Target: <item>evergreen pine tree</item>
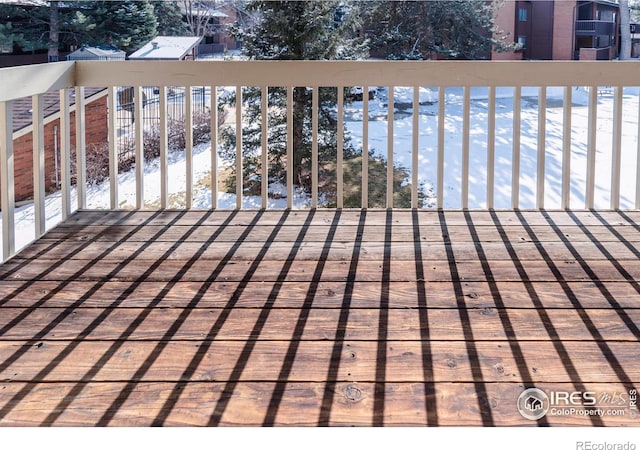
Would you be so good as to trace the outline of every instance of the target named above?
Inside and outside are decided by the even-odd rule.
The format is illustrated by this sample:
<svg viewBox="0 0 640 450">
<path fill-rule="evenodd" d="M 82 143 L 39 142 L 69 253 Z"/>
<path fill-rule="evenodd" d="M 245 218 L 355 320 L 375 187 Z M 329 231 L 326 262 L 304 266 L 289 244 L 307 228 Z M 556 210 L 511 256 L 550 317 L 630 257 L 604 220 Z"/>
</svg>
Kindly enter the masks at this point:
<svg viewBox="0 0 640 450">
<path fill-rule="evenodd" d="M 355 16 L 338 1 L 254 1 L 247 6 L 247 10 L 256 15 L 257 20 L 251 29 L 233 28 L 232 33 L 235 38 L 243 41 L 245 57 L 252 60 L 324 60 L 351 59 L 363 56 L 365 52 L 362 42 L 352 37 L 355 24 Z M 305 87 L 294 87 L 293 92 L 293 111 L 294 183 L 309 193 L 311 186 L 311 144 L 312 90 Z M 269 88 L 268 99 L 270 110 L 268 127 L 269 181 L 286 183 L 286 90 L 282 88 Z M 319 89 L 319 164 L 321 181 L 331 179 L 335 171 L 336 149 L 336 102 L 337 94 L 336 89 Z M 243 127 L 244 185 L 251 190 L 250 175 L 259 172 L 259 157 L 261 142 L 260 113 L 260 89 L 244 88 L 243 93 L 244 120 L 248 125 Z M 225 127 L 221 132 L 221 154 L 232 161 L 235 157 L 235 130 Z M 347 141 L 345 145 L 345 159 L 356 153 Z M 228 105 L 236 104 L 235 93 L 222 99 Z M 325 196 L 336 189 L 328 181 L 325 185 Z M 234 190 L 235 177 L 230 177 L 231 186 Z"/>
<path fill-rule="evenodd" d="M 51 55 L 55 56 L 59 46 L 76 43 L 72 25 L 72 8 L 64 2 L 61 6 L 60 2 L 44 2 L 40 4 L 0 4 L 0 46 L 9 51 L 14 50 L 18 52 L 32 52 L 45 49 L 49 49 Z"/>
<path fill-rule="evenodd" d="M 78 14 L 78 22 L 82 22 L 81 28 L 84 32 L 82 38 L 84 44 L 91 45 L 109 44 L 128 52 L 134 51 L 156 36 L 158 24 L 154 12 L 154 8 L 148 0 L 136 1 L 98 1 L 90 3 L 91 7 L 83 10 Z"/>
<path fill-rule="evenodd" d="M 13 51 L 17 47 L 22 47 L 24 44 L 24 35 L 13 27 L 13 22 L 7 22 L 5 23 L 0 23 L 0 52 L 5 53 L 9 53 Z"/>
<path fill-rule="evenodd" d="M 180 8 L 177 1 L 152 0 L 152 4 L 157 22 L 158 23 L 157 28 L 158 35 L 165 36 L 181 36 L 187 34 L 187 27 L 182 15 Z"/>
<path fill-rule="evenodd" d="M 371 41 L 371 53 L 390 59 L 429 59 L 436 57 L 459 59 L 488 59 L 493 48 L 498 51 L 513 50 L 513 45 L 506 42 L 506 36 L 494 25 L 495 9 L 500 6 L 499 2 L 489 2 L 474 0 L 455 0 L 421 1 L 399 0 L 397 1 L 366 1 L 365 16 L 366 32 Z"/>
</svg>

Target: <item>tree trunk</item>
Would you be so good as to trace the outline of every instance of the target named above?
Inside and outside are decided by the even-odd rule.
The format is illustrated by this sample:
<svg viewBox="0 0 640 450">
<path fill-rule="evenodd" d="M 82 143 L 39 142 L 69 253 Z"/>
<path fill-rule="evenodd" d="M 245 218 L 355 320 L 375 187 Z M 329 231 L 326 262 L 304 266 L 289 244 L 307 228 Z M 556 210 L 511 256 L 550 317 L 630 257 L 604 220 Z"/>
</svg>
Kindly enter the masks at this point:
<svg viewBox="0 0 640 450">
<path fill-rule="evenodd" d="M 59 61 L 59 49 L 58 51 L 59 43 L 59 1 L 50 1 L 50 13 L 49 34 L 48 57 L 48 62 L 55 62 Z"/>
<path fill-rule="evenodd" d="M 189 31 L 192 35 L 197 37 L 204 36 L 206 33 L 212 20 L 211 10 L 216 9 L 216 1 L 207 1 L 199 2 L 192 0 L 183 0 L 183 3 L 186 14 L 186 19 Z"/>
<path fill-rule="evenodd" d="M 622 60 L 630 59 L 631 55 L 631 42 L 630 21 L 630 17 L 629 0 L 620 0 L 620 26 L 621 30 L 620 43 L 620 48 L 619 59 Z"/>
</svg>

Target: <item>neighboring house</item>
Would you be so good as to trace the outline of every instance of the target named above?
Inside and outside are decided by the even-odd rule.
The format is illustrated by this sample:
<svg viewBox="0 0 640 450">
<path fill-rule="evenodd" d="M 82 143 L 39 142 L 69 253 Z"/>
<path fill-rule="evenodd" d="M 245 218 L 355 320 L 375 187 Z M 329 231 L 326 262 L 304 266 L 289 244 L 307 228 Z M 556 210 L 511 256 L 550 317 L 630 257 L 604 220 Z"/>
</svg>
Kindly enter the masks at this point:
<svg viewBox="0 0 640 450">
<path fill-rule="evenodd" d="M 202 55 L 206 55 L 222 53 L 228 50 L 235 50 L 241 47 L 242 43 L 235 40 L 229 33 L 229 27 L 236 23 L 243 24 L 247 22 L 249 17 L 247 13 L 242 7 L 240 2 L 225 1 L 215 2 L 207 2 L 189 1 L 180 3 L 186 21 L 203 28 L 198 32 L 204 37 L 198 52 Z M 198 33 L 194 29 L 193 33 Z"/>
<path fill-rule="evenodd" d="M 33 144 L 32 105 L 31 98 L 23 98 L 13 102 L 13 130 L 15 186 L 15 198 L 18 202 L 33 199 Z M 45 190 L 52 191 L 58 188 L 59 178 L 60 146 L 60 120 L 59 97 L 58 93 L 48 93 L 43 96 L 44 102 L 43 106 L 44 114 Z M 98 149 L 108 142 L 107 105 L 107 89 L 99 88 L 91 89 L 87 88 L 85 92 L 86 102 L 85 106 L 86 144 L 88 148 L 94 147 Z M 71 143 L 71 148 L 75 148 L 75 98 L 71 96 L 71 119 L 70 123 Z"/>
<path fill-rule="evenodd" d="M 236 41 L 228 32 L 229 27 L 237 22 L 241 24 L 246 22 L 246 13 L 235 4 L 227 2 L 219 5 L 214 14 L 212 22 L 213 26 L 211 28 L 212 32 L 208 33 L 204 36 L 204 41 L 202 45 L 202 50 L 208 53 L 221 53 L 228 50 L 235 50 L 241 47 L 241 42 Z"/>
<path fill-rule="evenodd" d="M 126 53 L 116 47 L 107 45 L 102 45 L 93 47 L 84 46 L 74 51 L 67 56 L 68 60 L 126 60 Z"/>
<path fill-rule="evenodd" d="M 157 36 L 138 50 L 130 55 L 128 59 L 133 60 L 195 60 L 198 55 L 198 46 L 202 40 L 202 37 L 182 36 L 178 37 L 174 36 Z"/>
<path fill-rule="evenodd" d="M 617 57 L 619 50 L 619 4 L 604 0 L 532 0 L 528 1 L 518 0 L 503 3 L 496 16 L 496 26 L 513 36 L 513 42 L 520 44 L 521 49 L 511 53 L 493 53 L 492 60 L 502 59 L 567 60 L 578 59 L 595 60 L 609 60 Z"/>
</svg>

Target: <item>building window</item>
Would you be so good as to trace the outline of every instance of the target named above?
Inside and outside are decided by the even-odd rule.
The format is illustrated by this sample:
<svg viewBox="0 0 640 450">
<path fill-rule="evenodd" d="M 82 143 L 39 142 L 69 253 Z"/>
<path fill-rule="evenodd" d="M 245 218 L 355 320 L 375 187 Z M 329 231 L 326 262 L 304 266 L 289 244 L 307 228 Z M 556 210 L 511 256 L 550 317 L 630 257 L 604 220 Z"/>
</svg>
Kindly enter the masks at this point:
<svg viewBox="0 0 640 450">
<path fill-rule="evenodd" d="M 522 49 L 526 49 L 527 47 L 527 37 L 525 36 L 518 36 L 518 38 L 517 42 L 521 48 Z"/>
<path fill-rule="evenodd" d="M 526 8 L 521 8 L 523 7 L 519 8 L 519 14 L 518 12 L 519 21 L 524 22 L 526 22 L 528 19 L 528 13 Z"/>
</svg>

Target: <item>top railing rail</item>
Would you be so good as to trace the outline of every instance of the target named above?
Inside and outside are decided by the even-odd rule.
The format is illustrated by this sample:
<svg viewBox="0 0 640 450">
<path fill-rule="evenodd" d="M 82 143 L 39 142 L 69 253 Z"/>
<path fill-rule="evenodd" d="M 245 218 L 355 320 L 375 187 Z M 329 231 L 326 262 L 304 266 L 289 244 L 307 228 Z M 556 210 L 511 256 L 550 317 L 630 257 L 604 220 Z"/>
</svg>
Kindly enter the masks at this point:
<svg viewBox="0 0 640 450">
<path fill-rule="evenodd" d="M 82 86 L 133 85 L 187 85 L 196 86 L 214 84 L 221 86 L 374 86 L 495 86 L 585 86 L 618 84 L 624 86 L 632 86 L 638 83 L 640 75 L 640 64 L 636 61 L 615 62 L 609 61 L 289 61 L 280 60 L 276 61 L 182 61 L 178 62 L 162 61 L 77 61 L 74 84 Z"/>
<path fill-rule="evenodd" d="M 0 102 L 76 86 L 158 86 L 183 85 L 200 86 L 214 83 L 221 86 L 278 86 L 282 85 L 303 86 L 362 86 L 382 86 L 392 84 L 398 86 L 431 85 L 454 86 L 585 86 L 610 85 L 632 86 L 638 83 L 640 67 L 637 60 L 627 61 L 178 61 L 74 61 L 6 68 L 0 69 Z"/>
</svg>

